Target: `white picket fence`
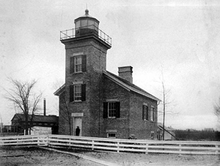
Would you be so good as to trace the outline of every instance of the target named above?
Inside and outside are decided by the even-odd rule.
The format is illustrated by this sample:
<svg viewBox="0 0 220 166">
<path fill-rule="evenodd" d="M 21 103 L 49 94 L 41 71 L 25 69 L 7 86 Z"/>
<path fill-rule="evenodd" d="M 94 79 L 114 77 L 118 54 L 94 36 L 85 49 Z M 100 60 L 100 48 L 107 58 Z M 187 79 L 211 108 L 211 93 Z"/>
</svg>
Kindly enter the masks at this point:
<svg viewBox="0 0 220 166">
<path fill-rule="evenodd" d="M 128 152 L 147 153 L 145 154 L 151 153 L 155 153 L 184 154 L 216 154 L 214 155 L 220 154 L 220 142 L 208 141 L 164 141 L 142 140 L 115 139 L 104 138 L 90 137 L 82 137 L 62 135 L 37 135 L 33 136 L 29 135 L 30 136 L 18 136 L 4 137 L 0 137 L 0 146 L 45 146 L 57 148 L 82 148 L 94 150 L 99 150 L 117 152 Z"/>
</svg>

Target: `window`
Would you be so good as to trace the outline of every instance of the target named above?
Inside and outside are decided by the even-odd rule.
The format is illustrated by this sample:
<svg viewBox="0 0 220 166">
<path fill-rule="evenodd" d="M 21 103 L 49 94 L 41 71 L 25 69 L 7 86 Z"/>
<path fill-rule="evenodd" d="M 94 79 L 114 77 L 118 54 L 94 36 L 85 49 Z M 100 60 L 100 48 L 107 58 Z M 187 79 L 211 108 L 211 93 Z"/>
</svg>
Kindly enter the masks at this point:
<svg viewBox="0 0 220 166">
<path fill-rule="evenodd" d="M 113 118 L 116 117 L 116 103 L 112 102 L 110 103 L 108 103 L 108 116 L 109 118 Z"/>
<path fill-rule="evenodd" d="M 86 97 L 86 85 L 84 84 L 77 84 L 73 85 L 70 85 L 70 102 L 75 101 L 85 101 Z"/>
<path fill-rule="evenodd" d="M 104 102 L 103 107 L 104 107 L 103 110 L 104 110 L 103 114 L 103 118 L 120 118 L 120 102 Z"/>
<path fill-rule="evenodd" d="M 114 133 L 107 133 L 107 137 L 110 138 L 116 138 L 116 134 Z"/>
<path fill-rule="evenodd" d="M 142 119 L 145 120 L 149 120 L 149 114 L 148 105 L 144 104 L 143 106 L 142 115 Z"/>
<path fill-rule="evenodd" d="M 86 56 L 84 55 L 78 55 L 80 56 L 76 56 L 70 57 L 70 73 L 78 73 L 85 72 L 86 70 Z"/>
<path fill-rule="evenodd" d="M 152 105 L 151 110 L 151 115 L 150 118 L 151 116 L 151 121 L 155 121 L 155 109 Z"/>
<path fill-rule="evenodd" d="M 80 56 L 75 56 L 77 57 L 73 57 L 75 58 L 74 63 L 74 71 L 75 73 L 82 72 L 82 57 Z"/>
<path fill-rule="evenodd" d="M 72 100 L 76 101 L 80 101 L 81 99 L 81 85 L 80 84 L 78 85 L 74 85 L 73 89 L 74 87 L 74 92 L 73 97 L 74 99 Z"/>
<path fill-rule="evenodd" d="M 154 131 L 151 131 L 151 132 L 150 136 L 153 141 L 154 138 Z"/>
</svg>

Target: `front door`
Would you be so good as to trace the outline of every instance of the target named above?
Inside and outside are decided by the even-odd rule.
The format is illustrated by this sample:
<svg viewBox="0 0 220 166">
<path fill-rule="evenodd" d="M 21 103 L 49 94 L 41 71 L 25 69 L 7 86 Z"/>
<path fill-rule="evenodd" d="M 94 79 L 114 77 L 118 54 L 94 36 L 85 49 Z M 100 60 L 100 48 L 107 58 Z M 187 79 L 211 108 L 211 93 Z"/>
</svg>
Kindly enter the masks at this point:
<svg viewBox="0 0 220 166">
<path fill-rule="evenodd" d="M 77 136 L 81 136 L 82 134 L 82 117 L 73 117 L 73 135 Z"/>
</svg>

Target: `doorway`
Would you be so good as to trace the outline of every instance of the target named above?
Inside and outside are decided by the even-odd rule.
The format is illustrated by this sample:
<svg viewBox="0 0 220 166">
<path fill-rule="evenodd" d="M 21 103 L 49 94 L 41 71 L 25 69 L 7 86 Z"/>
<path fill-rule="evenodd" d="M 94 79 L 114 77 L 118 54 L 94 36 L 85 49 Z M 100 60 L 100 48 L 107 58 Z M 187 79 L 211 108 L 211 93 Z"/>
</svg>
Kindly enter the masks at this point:
<svg viewBox="0 0 220 166">
<path fill-rule="evenodd" d="M 76 128 L 79 127 L 79 135 L 77 136 L 82 136 L 82 117 L 73 117 L 73 135 L 76 136 Z"/>
</svg>

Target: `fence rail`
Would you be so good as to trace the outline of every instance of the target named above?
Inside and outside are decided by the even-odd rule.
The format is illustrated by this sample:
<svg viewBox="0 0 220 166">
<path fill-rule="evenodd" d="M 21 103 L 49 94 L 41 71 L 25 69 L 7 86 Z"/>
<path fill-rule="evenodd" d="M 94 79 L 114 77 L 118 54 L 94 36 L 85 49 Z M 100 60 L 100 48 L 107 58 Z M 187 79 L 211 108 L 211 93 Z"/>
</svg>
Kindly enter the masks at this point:
<svg viewBox="0 0 220 166">
<path fill-rule="evenodd" d="M 23 146 L 25 145 L 29 146 L 33 145 L 36 146 L 46 146 L 58 148 L 84 148 L 94 150 L 100 150 L 118 152 L 130 152 L 147 153 L 145 154 L 152 153 L 158 153 L 181 154 L 216 154 L 214 155 L 220 154 L 220 142 L 208 141 L 162 141 L 142 140 L 138 140 L 116 139 L 103 138 L 91 137 L 82 137 L 62 135 L 37 135 L 33 136 L 18 136 L 4 137 L 0 137 L 0 146 Z"/>
</svg>

